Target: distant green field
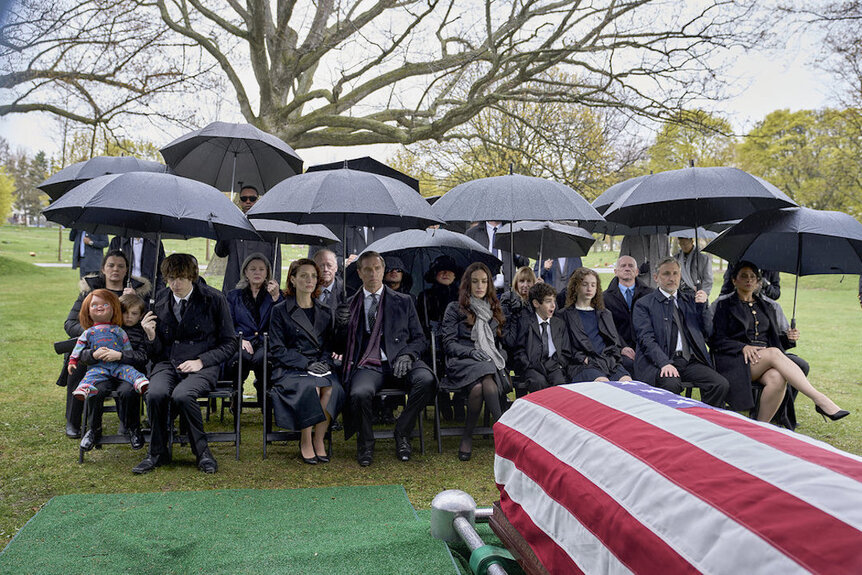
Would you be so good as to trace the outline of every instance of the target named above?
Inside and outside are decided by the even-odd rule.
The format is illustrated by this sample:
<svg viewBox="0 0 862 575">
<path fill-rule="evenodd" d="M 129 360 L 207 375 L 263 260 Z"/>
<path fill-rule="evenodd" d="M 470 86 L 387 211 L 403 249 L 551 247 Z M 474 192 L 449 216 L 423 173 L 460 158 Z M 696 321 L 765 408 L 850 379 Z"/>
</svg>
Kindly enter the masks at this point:
<svg viewBox="0 0 862 575">
<path fill-rule="evenodd" d="M 31 263 L 56 263 L 59 240 L 62 261 L 70 262 L 70 242 L 55 229 L 30 229 L 0 226 L 0 548 L 53 495 L 85 493 L 147 492 L 225 488 L 283 488 L 321 486 L 402 484 L 415 508 L 428 508 L 435 493 L 454 486 L 470 492 L 480 505 L 488 505 L 499 497 L 493 478 L 493 441 L 476 438 L 472 461 L 464 463 L 457 461 L 457 438 L 445 438 L 443 454 L 437 454 L 431 433 L 431 421 L 425 421 L 426 454 L 402 465 L 391 454 L 391 442 L 380 442 L 374 466 L 361 470 L 354 461 L 355 443 L 335 434 L 333 463 L 311 467 L 300 463 L 297 444 L 271 446 L 268 460 L 261 460 L 260 411 L 246 410 L 243 416 L 242 462 L 233 461 L 233 445 L 218 444 L 212 448 L 220 464 L 219 473 L 211 477 L 197 472 L 187 447 L 176 449 L 177 464 L 145 476 L 133 476 L 129 471 L 144 455 L 125 446 L 111 446 L 89 453 L 84 465 L 77 465 L 77 443 L 64 436 L 64 391 L 54 385 L 61 365 L 50 344 L 65 337 L 62 325 L 77 294 L 78 273 L 68 268 L 40 268 Z M 857 277 L 820 276 L 801 279 L 798 300 L 798 322 L 803 336 L 796 351 L 812 364 L 811 381 L 853 415 L 837 423 L 825 423 L 814 413 L 812 401 L 801 396 L 797 401 L 798 431 L 862 456 L 862 312 L 856 298 Z M 206 248 L 204 239 L 185 242 L 166 241 L 167 251 L 189 251 L 205 262 Z M 597 252 L 586 257 L 587 266 L 606 267 L 615 260 L 615 252 Z M 793 276 L 783 275 L 781 301 L 789 316 L 792 302 Z M 290 248 L 284 256 L 286 262 L 305 253 L 304 248 Z M 221 425 L 216 417 L 209 425 L 218 428 L 231 423 L 229 415 Z M 113 426 L 115 418 L 108 413 L 105 425 Z"/>
</svg>

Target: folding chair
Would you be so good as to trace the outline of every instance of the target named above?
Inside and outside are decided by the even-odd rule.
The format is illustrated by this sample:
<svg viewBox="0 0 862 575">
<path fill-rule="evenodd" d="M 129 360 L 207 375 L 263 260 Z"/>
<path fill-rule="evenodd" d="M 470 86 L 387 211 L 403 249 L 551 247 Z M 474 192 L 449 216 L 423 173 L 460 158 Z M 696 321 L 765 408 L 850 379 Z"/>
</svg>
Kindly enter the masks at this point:
<svg viewBox="0 0 862 575">
<path fill-rule="evenodd" d="M 103 435 L 94 444 L 94 449 L 101 449 L 103 445 L 122 444 L 129 444 L 129 435 L 119 433 Z M 84 401 L 81 432 L 82 438 L 87 432 L 88 421 L 92 403 L 91 398 L 87 396 Z M 103 410 L 103 414 L 109 412 L 117 412 L 116 405 L 105 405 Z M 79 446 L 78 464 L 82 464 L 84 460 L 84 454 L 87 452 Z M 119 401 L 119 393 L 115 390 L 107 397 L 115 399 L 115 403 Z M 145 442 L 149 443 L 149 433 L 146 433 L 142 430 L 144 436 Z M 143 408 L 144 404 L 142 395 L 138 398 L 141 403 L 141 412 L 143 415 Z"/>
</svg>

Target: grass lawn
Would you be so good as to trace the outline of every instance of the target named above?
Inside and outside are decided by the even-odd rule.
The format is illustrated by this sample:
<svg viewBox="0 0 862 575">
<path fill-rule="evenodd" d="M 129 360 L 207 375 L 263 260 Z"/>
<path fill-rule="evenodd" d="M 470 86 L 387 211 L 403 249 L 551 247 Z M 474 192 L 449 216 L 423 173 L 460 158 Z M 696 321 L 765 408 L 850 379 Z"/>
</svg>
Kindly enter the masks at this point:
<svg viewBox="0 0 862 575">
<path fill-rule="evenodd" d="M 457 438 L 446 438 L 443 454 L 438 456 L 431 432 L 431 421 L 426 422 L 426 453 L 405 464 L 395 461 L 392 441 L 379 441 L 374 466 L 359 469 L 354 459 L 355 441 L 345 442 L 339 433 L 333 438 L 334 458 L 329 465 L 308 466 L 299 461 L 297 444 L 270 446 L 268 460 L 261 460 L 261 415 L 253 410 L 244 410 L 242 462 L 233 461 L 233 444 L 215 444 L 211 447 L 220 464 L 219 473 L 209 476 L 197 472 L 189 448 L 175 448 L 176 464 L 141 477 L 129 473 L 145 454 L 123 446 L 110 446 L 88 453 L 84 465 L 77 464 L 77 442 L 64 437 L 64 391 L 53 384 L 62 364 L 51 348 L 54 341 L 66 338 L 62 325 L 77 294 L 77 271 L 66 268 L 40 268 L 29 264 L 57 262 L 58 230 L 2 226 L 0 230 L 0 548 L 49 498 L 61 494 L 135 492 L 237 488 L 282 488 L 353 485 L 403 484 L 414 507 L 427 510 L 434 495 L 447 487 L 465 489 L 484 507 L 498 498 L 493 475 L 493 443 L 476 438 L 473 459 L 465 464 L 457 461 Z M 811 381 L 853 415 L 837 423 L 825 423 L 814 413 L 812 401 L 801 396 L 797 402 L 799 431 L 862 456 L 862 312 L 856 299 L 857 277 L 821 276 L 801 279 L 797 314 L 802 336 L 797 352 L 812 364 Z M 166 242 L 168 251 L 190 251 L 204 261 L 205 240 Z M 782 302 L 789 315 L 792 300 L 792 276 L 782 276 Z M 606 252 L 588 255 L 586 263 L 597 267 L 613 261 L 613 254 Z M 69 241 L 63 236 L 63 260 L 69 262 Z M 106 413 L 105 426 L 114 426 L 115 415 Z M 303 251 L 294 247 L 289 253 L 295 257 Z M 220 426 L 215 420 L 208 429 Z"/>
</svg>

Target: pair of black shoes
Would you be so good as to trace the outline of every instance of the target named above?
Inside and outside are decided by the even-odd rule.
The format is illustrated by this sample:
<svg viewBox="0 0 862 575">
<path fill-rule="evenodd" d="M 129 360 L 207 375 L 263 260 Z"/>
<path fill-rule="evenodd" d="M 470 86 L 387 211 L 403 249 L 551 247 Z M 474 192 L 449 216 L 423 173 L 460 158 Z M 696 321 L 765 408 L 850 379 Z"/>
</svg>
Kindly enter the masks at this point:
<svg viewBox="0 0 862 575">
<path fill-rule="evenodd" d="M 128 433 L 131 447 L 135 450 L 139 450 L 143 447 L 145 443 L 143 434 L 140 427 L 132 428 Z"/>
<path fill-rule="evenodd" d="M 395 436 L 396 452 L 396 456 L 400 461 L 405 462 L 409 461 L 412 454 L 412 447 L 409 438 L 396 433 Z"/>
<path fill-rule="evenodd" d="M 76 439 L 81 437 L 81 431 L 80 426 L 77 426 L 72 423 L 67 422 L 65 428 L 65 432 L 68 438 Z"/>
<path fill-rule="evenodd" d="M 80 443 L 80 448 L 84 451 L 89 451 L 96 447 L 100 447 L 99 443 L 101 439 L 102 433 L 101 429 L 89 429 L 83 436 Z"/>
<path fill-rule="evenodd" d="M 160 467 L 169 464 L 171 461 L 171 456 L 168 454 L 148 454 L 141 462 L 132 469 L 133 474 L 145 474 L 153 471 L 156 467 Z"/>
<path fill-rule="evenodd" d="M 373 448 L 366 448 L 358 451 L 357 456 L 357 460 L 358 464 L 362 467 L 367 467 L 371 465 L 373 461 Z"/>
</svg>

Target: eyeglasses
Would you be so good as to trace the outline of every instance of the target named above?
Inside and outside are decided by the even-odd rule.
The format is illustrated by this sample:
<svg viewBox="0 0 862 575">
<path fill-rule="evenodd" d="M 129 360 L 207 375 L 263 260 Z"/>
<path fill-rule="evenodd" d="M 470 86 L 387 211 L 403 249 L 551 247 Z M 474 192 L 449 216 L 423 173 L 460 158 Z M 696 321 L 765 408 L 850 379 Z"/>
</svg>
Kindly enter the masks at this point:
<svg viewBox="0 0 862 575">
<path fill-rule="evenodd" d="M 258 196 L 240 196 L 240 200 L 243 202 L 255 203 L 258 199 Z"/>
</svg>

